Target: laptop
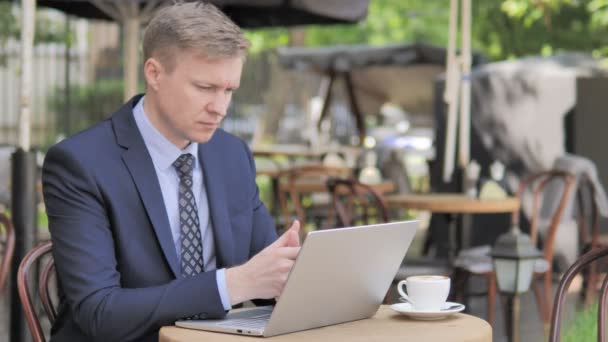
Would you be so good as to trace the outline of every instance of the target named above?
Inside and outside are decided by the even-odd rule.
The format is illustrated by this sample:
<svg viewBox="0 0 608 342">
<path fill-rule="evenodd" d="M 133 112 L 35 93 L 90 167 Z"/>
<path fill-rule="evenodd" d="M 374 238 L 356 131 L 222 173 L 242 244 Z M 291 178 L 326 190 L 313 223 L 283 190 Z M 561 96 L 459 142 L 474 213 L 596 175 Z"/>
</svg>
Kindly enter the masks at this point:
<svg viewBox="0 0 608 342">
<path fill-rule="evenodd" d="M 327 230 L 313 231 L 308 234 L 288 278 L 280 298 L 274 307 L 270 306 L 245 309 L 229 313 L 223 320 L 181 320 L 174 324 L 179 327 L 228 333 L 267 337 L 315 328 L 368 318 L 374 315 L 381 304 L 402 262 L 419 225 L 417 220 Z"/>
</svg>

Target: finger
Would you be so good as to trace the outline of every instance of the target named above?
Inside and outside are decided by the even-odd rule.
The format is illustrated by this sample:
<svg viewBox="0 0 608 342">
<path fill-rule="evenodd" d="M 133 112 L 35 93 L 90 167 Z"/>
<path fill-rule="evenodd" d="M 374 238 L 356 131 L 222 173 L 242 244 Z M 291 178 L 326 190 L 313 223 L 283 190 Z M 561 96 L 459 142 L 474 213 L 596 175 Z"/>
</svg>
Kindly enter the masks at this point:
<svg viewBox="0 0 608 342">
<path fill-rule="evenodd" d="M 300 247 L 280 247 L 277 252 L 280 257 L 289 259 L 290 260 L 295 260 L 300 251 Z"/>
<path fill-rule="evenodd" d="M 291 228 L 286 231 L 272 244 L 269 246 L 278 247 L 287 246 L 287 242 L 291 239 L 290 236 L 292 234 L 292 230 L 293 224 Z"/>
<path fill-rule="evenodd" d="M 289 230 L 288 229 L 289 234 L 287 238 L 287 242 L 286 246 L 293 247 L 299 247 L 300 245 L 300 238 L 299 234 L 300 230 L 300 224 L 298 220 L 294 220 Z"/>
</svg>

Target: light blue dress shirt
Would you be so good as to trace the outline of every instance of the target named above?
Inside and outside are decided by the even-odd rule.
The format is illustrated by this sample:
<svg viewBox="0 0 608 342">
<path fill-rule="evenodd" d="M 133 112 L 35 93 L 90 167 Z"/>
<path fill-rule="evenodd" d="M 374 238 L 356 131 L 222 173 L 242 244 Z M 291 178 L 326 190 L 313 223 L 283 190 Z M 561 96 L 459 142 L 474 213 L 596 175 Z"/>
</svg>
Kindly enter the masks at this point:
<svg viewBox="0 0 608 342">
<path fill-rule="evenodd" d="M 144 110 L 144 95 L 133 110 L 135 120 L 154 165 L 162 193 L 164 203 L 168 217 L 172 235 L 178 258 L 181 256 L 179 213 L 178 199 L 179 177 L 172 163 L 182 154 L 190 153 L 194 157 L 193 182 L 193 191 L 198 208 L 200 226 L 203 251 L 204 271 L 211 271 L 216 269 L 216 257 L 213 231 L 210 216 L 207 196 L 203 178 L 203 172 L 198 157 L 198 143 L 190 143 L 185 149 L 181 150 L 167 139 L 153 126 Z M 216 277 L 218 290 L 225 311 L 231 309 L 230 301 L 225 280 L 225 269 L 216 270 Z"/>
</svg>

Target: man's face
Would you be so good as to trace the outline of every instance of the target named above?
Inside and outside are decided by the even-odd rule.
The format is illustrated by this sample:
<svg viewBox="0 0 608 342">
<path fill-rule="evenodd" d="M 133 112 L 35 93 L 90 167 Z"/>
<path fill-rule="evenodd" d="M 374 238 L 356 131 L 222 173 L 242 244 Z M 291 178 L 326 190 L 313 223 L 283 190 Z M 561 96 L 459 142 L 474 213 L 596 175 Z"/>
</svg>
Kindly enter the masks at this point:
<svg viewBox="0 0 608 342">
<path fill-rule="evenodd" d="M 233 93 L 239 87 L 243 63 L 243 59 L 239 57 L 218 59 L 208 59 L 190 50 L 182 50 L 175 53 L 173 70 L 167 70 L 162 64 L 158 63 L 159 70 L 155 73 L 151 83 L 147 68 L 146 75 L 148 82 L 148 94 L 153 95 L 150 104 L 153 108 L 146 105 L 146 111 L 155 127 L 169 140 L 181 149 L 191 142 L 203 143 L 209 141 L 225 116 Z"/>
</svg>

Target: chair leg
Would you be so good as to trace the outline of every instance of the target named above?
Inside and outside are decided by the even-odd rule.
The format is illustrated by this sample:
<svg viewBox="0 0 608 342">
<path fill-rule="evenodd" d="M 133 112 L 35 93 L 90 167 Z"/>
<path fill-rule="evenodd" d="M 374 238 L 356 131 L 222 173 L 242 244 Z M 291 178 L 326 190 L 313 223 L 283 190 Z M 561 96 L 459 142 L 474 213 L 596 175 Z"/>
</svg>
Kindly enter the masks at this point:
<svg viewBox="0 0 608 342">
<path fill-rule="evenodd" d="M 465 303 L 466 292 L 466 288 L 470 275 L 468 271 L 459 268 L 455 268 L 452 276 L 453 282 L 453 291 L 452 296 L 455 301 L 461 303 Z"/>
<path fill-rule="evenodd" d="M 544 294 L 545 298 L 544 303 L 544 310 L 545 314 L 544 318 L 544 325 L 546 331 L 550 324 L 551 311 L 552 301 L 552 278 L 551 280 L 552 270 L 550 269 L 543 275 L 544 287 Z"/>
<path fill-rule="evenodd" d="M 489 323 L 492 327 L 495 319 L 495 305 L 497 293 L 497 287 L 495 275 L 494 273 L 488 273 L 486 276 L 488 282 L 487 311 L 487 317 Z"/>
<path fill-rule="evenodd" d="M 545 298 L 543 295 L 539 286 L 535 279 L 533 277 L 532 282 L 532 286 L 535 297 L 537 304 L 538 313 L 540 318 L 542 322 L 546 322 L 545 315 L 545 303 L 544 305 Z"/>
</svg>

